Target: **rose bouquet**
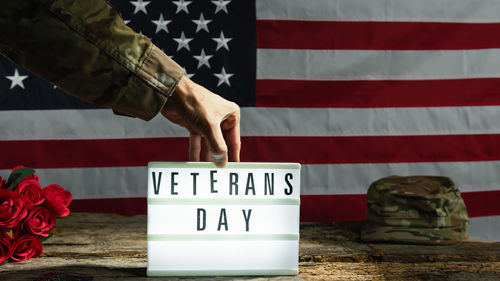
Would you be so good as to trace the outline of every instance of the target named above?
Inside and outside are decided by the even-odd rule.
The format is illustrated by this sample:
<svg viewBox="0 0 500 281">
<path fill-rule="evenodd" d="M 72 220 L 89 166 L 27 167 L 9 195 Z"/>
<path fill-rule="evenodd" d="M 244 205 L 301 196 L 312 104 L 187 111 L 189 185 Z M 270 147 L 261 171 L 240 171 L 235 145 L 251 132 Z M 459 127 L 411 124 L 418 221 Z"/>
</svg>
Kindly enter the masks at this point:
<svg viewBox="0 0 500 281">
<path fill-rule="evenodd" d="M 59 185 L 53 184 L 48 185 L 42 188 L 39 182 L 39 177 L 36 175 L 34 170 L 23 166 L 18 166 L 13 169 L 7 180 L 0 178 L 0 264 L 10 261 L 23 261 L 38 256 L 43 253 L 42 243 L 52 235 L 51 231 L 55 224 L 56 217 L 63 217 L 69 215 L 70 211 L 68 207 L 72 199 L 72 194 Z"/>
</svg>

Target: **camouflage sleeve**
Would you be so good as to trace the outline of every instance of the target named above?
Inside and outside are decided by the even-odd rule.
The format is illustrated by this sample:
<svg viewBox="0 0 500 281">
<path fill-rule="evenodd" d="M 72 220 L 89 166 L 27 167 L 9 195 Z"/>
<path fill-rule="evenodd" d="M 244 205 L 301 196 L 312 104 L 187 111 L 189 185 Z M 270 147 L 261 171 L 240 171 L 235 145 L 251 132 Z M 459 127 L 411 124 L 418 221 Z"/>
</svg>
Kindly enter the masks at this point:
<svg viewBox="0 0 500 281">
<path fill-rule="evenodd" d="M 137 117 L 146 120 L 153 118 L 161 109 L 183 75 L 184 70 L 160 50 L 146 37 L 135 32 L 125 25 L 119 14 L 103 0 L 16 0 L 3 2 L 0 11 L 0 52 L 18 64 L 39 75 L 77 97 L 90 102 L 111 108 L 118 113 Z"/>
</svg>

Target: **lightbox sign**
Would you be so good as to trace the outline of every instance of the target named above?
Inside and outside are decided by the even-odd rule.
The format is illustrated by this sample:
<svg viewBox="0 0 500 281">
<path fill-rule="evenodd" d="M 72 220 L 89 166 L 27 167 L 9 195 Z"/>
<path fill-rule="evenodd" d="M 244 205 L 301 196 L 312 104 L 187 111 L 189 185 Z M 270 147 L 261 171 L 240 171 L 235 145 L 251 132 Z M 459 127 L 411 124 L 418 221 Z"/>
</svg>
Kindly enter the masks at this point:
<svg viewBox="0 0 500 281">
<path fill-rule="evenodd" d="M 294 275 L 298 273 L 300 182 L 300 164 L 292 163 L 229 163 L 226 168 L 218 168 L 212 163 L 149 162 L 148 171 L 148 222 L 147 229 L 148 261 L 147 276 L 206 276 L 229 275 Z"/>
</svg>

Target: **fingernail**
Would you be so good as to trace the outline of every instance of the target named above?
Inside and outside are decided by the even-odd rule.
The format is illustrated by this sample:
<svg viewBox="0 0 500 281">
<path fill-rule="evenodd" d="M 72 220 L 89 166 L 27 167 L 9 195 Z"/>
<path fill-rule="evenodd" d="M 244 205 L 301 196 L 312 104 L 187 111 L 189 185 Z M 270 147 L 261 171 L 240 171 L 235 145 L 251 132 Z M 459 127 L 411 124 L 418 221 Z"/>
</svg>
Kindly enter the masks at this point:
<svg viewBox="0 0 500 281">
<path fill-rule="evenodd" d="M 225 162 L 225 155 L 224 153 L 218 154 L 211 153 L 212 158 L 215 164 L 221 164 Z"/>
</svg>

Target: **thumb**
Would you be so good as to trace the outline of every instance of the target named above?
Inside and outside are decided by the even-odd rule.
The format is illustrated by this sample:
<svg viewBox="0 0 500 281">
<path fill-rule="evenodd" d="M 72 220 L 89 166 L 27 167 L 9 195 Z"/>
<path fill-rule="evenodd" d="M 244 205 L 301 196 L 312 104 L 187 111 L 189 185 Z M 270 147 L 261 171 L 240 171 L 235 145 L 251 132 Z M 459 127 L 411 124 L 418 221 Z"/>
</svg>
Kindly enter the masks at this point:
<svg viewBox="0 0 500 281">
<path fill-rule="evenodd" d="M 221 130 L 220 126 L 213 126 L 205 136 L 205 139 L 208 145 L 208 147 L 214 163 L 218 167 L 226 167 L 228 160 L 228 149 Z"/>
</svg>

